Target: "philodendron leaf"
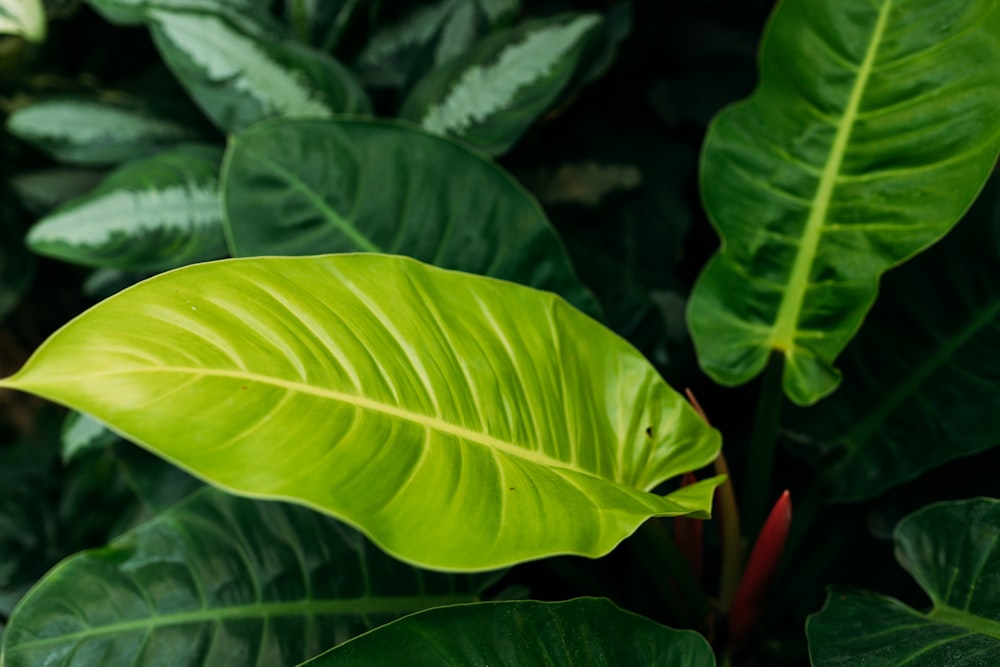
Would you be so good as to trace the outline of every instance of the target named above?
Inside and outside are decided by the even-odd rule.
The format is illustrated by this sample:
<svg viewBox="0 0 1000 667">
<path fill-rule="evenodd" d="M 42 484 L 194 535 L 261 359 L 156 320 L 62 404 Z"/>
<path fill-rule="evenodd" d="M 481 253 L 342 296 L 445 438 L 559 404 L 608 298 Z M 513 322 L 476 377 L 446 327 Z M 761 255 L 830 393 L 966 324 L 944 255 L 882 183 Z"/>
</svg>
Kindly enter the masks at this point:
<svg viewBox="0 0 1000 667">
<path fill-rule="evenodd" d="M 869 592 L 840 589 L 832 590 L 823 610 L 809 618 L 806 627 L 812 664 L 816 667 L 847 665 L 854 667 L 939 667 L 945 665 L 989 667 L 1000 663 L 1000 553 L 995 549 L 1000 537 L 1000 502 L 991 498 L 933 504 L 907 517 L 895 528 L 896 558 L 930 596 L 933 607 L 927 612 L 916 611 L 896 600 Z"/>
<path fill-rule="evenodd" d="M 7 120 L 7 129 L 15 136 L 33 145 L 61 162 L 84 165 L 110 165 L 157 152 L 172 145 L 198 139 L 198 133 L 183 125 L 136 108 L 86 99 L 58 99 L 34 102 L 13 112 Z"/>
<path fill-rule="evenodd" d="M 631 345 L 554 295 L 504 281 L 434 268 L 405 257 L 356 254 L 293 258 L 250 258 L 195 265 L 157 276 L 117 294 L 71 322 L 47 341 L 16 375 L 0 382 L 0 386 L 32 392 L 93 415 L 126 437 L 203 478 L 237 493 L 300 502 L 348 521 L 393 555 L 418 565 L 459 571 L 484 570 L 555 554 L 604 555 L 651 516 L 707 515 L 717 477 L 663 496 L 648 492 L 667 479 L 710 463 L 719 451 L 719 438 Z"/>
<path fill-rule="evenodd" d="M 845 380 L 843 390 L 812 408 L 794 412 L 785 427 L 797 438 L 823 450 L 833 450 L 829 461 L 821 460 L 826 501 L 858 501 L 878 495 L 887 489 L 947 461 L 991 448 L 1000 442 L 1000 358 L 992 352 L 1000 348 L 1000 210 L 1000 186 L 987 191 L 963 222 L 942 242 L 901 269 L 886 276 L 881 295 L 860 333 L 844 353 Z"/>
<path fill-rule="evenodd" d="M 724 111 L 712 122 L 704 147 L 701 178 L 703 201 L 724 243 L 700 277 L 690 301 L 689 322 L 702 366 L 715 380 L 728 385 L 744 383 L 759 373 L 775 349 L 785 354 L 784 390 L 795 403 L 810 404 L 836 389 L 840 375 L 831 364 L 857 330 L 875 298 L 880 274 L 941 238 L 970 205 L 991 170 L 1000 145 L 1000 5 L 993 0 L 914 0 L 903 4 L 885 0 L 783 0 L 763 38 L 759 87 L 750 98 Z"/>
<path fill-rule="evenodd" d="M 107 266 L 129 270 L 156 271 L 227 255 L 218 179 L 222 153 L 218 147 L 203 145 L 185 145 L 149 158 L 128 163 L 115 171 L 88 195 L 65 204 L 37 223 L 27 235 L 27 244 L 34 252 L 89 266 Z"/>
<path fill-rule="evenodd" d="M 379 665 L 405 665 L 409 667 L 465 667 L 471 665 L 544 665 L 551 667 L 649 665 L 660 667 L 714 667 L 716 663 L 710 645 L 695 631 L 670 629 L 641 616 L 620 609 L 605 598 L 580 598 L 564 602 L 511 601 L 463 604 L 423 611 L 375 629 L 305 663 L 302 667 L 341 667 Z"/>
<path fill-rule="evenodd" d="M 369 251 L 403 254 L 443 267 L 502 278 L 559 293 L 589 314 L 600 312 L 590 292 L 578 281 L 561 242 L 535 199 L 501 168 L 476 152 L 408 125 L 390 121 L 274 119 L 231 139 L 223 174 L 227 232 L 233 256 L 321 254 L 331 252 Z"/>
<path fill-rule="evenodd" d="M 103 547 L 71 557 L 49 572 L 17 605 L 3 638 L 2 660 L 5 667 L 34 667 L 40 664 L 113 667 L 155 663 L 168 655 L 171 667 L 242 667 L 246 665 L 295 665 L 351 637 L 404 614 L 434 606 L 475 601 L 479 592 L 495 578 L 489 575 L 460 576 L 423 572 L 388 558 L 349 527 L 302 507 L 236 498 L 208 488 Z"/>
<path fill-rule="evenodd" d="M 239 29 L 225 14 L 163 9 L 148 9 L 147 14 L 155 41 L 166 63 L 204 112 L 222 129 L 228 132 L 237 132 L 262 119 L 274 116 L 299 116 L 328 117 L 336 113 L 369 113 L 370 106 L 364 91 L 348 70 L 327 55 L 296 42 L 251 34 Z"/>
<path fill-rule="evenodd" d="M 0 0 L 0 34 L 19 36 L 30 42 L 40 43 L 44 42 L 47 31 L 47 24 L 45 12 L 42 0 Z"/>
<path fill-rule="evenodd" d="M 432 71 L 418 82 L 402 106 L 399 116 L 417 123 L 432 133 L 455 135 L 494 156 L 506 152 L 535 121 L 555 104 L 582 68 L 586 68 L 588 55 L 597 50 L 605 37 L 600 14 L 572 13 L 534 20 L 490 36 L 461 56 Z"/>
</svg>

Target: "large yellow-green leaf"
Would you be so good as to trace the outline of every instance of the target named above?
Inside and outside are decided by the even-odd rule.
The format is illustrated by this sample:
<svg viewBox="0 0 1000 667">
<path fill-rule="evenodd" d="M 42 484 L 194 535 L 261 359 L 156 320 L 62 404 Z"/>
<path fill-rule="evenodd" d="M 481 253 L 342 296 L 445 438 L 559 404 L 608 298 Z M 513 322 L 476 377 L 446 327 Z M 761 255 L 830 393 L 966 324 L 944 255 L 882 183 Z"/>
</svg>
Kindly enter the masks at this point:
<svg viewBox="0 0 1000 667">
<path fill-rule="evenodd" d="M 626 667 L 645 665 L 660 667 L 715 667 L 714 655 L 706 639 L 692 630 L 674 630 L 617 607 L 607 599 L 581 598 L 562 602 L 513 601 L 463 604 L 420 612 L 378 628 L 308 662 L 300 667 L 367 667 L 375 665 L 418 667 L 466 667 L 483 665 L 567 667 Z"/>
<path fill-rule="evenodd" d="M 729 385 L 747 382 L 763 369 L 772 350 L 785 353 L 784 389 L 793 402 L 809 405 L 835 389 L 841 376 L 832 363 L 859 327 L 876 294 L 880 274 L 942 237 L 970 205 L 990 171 L 1000 148 L 1000 5 L 994 0 L 783 0 L 763 39 L 759 86 L 750 98 L 724 111 L 712 122 L 704 147 L 701 180 L 705 206 L 722 239 L 722 247 L 702 273 L 690 301 L 689 322 L 702 366 L 717 381 Z"/>
<path fill-rule="evenodd" d="M 504 170 L 479 153 L 405 123 L 361 119 L 345 120 L 275 119 L 260 124 L 231 139 L 222 175 L 229 243 L 234 256 L 293 255 L 362 251 L 402 254 L 443 267 L 498 277 L 559 293 L 590 315 L 600 311 L 593 297 L 576 277 L 563 246 L 537 201 Z"/>
<path fill-rule="evenodd" d="M 104 547 L 77 554 L 52 569 L 18 604 L 3 636 L 1 661 L 5 667 L 129 667 L 167 663 L 172 667 L 244 667 L 250 665 L 289 667 L 365 631 L 403 615 L 434 606 L 473 602 L 497 574 L 457 575 L 421 571 L 391 559 L 345 525 L 300 506 L 235 498 L 214 489 L 204 489 Z"/>
<path fill-rule="evenodd" d="M 1000 554 L 1000 500 L 980 498 L 966 501 L 940 503 L 926 507 L 902 520 L 895 530 L 896 558 L 930 597 L 932 605 L 928 611 L 918 611 L 895 599 L 870 592 L 838 588 L 831 591 L 823 609 L 809 618 L 806 626 L 811 660 L 814 667 L 991 667 L 1000 663 Z"/>
<path fill-rule="evenodd" d="M 191 266 L 157 276 L 108 299 L 62 328 L 3 386 L 32 392 L 91 414 L 134 441 L 206 479 L 238 493 L 297 501 L 347 520 L 401 559 L 440 569 L 481 570 L 555 554 L 604 555 L 651 516 L 707 515 L 716 478 L 662 496 L 649 492 L 667 479 L 709 463 L 718 453 L 719 438 L 631 345 L 554 295 L 504 281 L 434 268 L 408 258 L 371 254 L 293 258 L 236 259 Z"/>
</svg>

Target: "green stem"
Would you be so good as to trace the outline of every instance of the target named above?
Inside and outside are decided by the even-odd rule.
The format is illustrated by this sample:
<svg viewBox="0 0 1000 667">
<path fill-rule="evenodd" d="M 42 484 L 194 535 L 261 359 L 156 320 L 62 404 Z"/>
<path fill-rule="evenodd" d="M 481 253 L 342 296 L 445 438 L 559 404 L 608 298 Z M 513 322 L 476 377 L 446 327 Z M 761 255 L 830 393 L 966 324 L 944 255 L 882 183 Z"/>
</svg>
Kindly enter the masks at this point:
<svg viewBox="0 0 1000 667">
<path fill-rule="evenodd" d="M 669 602 L 678 592 L 685 600 L 683 616 L 692 624 L 702 624 L 709 613 L 709 603 L 707 595 L 697 580 L 690 566 L 684 559 L 662 521 L 654 519 L 643 524 L 634 536 L 632 541 L 636 548 L 636 553 L 652 583 L 658 587 L 661 599 L 672 608 Z"/>
<path fill-rule="evenodd" d="M 766 517 L 772 469 L 783 400 L 782 378 L 784 363 L 784 356 L 774 351 L 769 360 L 763 376 L 754 427 L 750 438 L 744 487 L 744 501 L 742 509 L 743 525 L 747 537 L 754 536 L 758 533 Z"/>
<path fill-rule="evenodd" d="M 719 607 L 723 612 L 727 612 L 742 578 L 744 565 L 744 552 L 739 511 L 737 507 L 732 479 L 724 455 L 720 453 L 714 464 L 716 474 L 725 474 L 727 479 L 717 492 L 718 504 L 718 520 L 721 524 L 721 537 L 722 559 L 719 593 Z"/>
<path fill-rule="evenodd" d="M 324 40 L 321 47 L 322 51 L 329 53 L 333 51 L 339 43 L 346 27 L 359 3 L 360 0 L 347 0 L 334 18 L 333 23 Z"/>
</svg>

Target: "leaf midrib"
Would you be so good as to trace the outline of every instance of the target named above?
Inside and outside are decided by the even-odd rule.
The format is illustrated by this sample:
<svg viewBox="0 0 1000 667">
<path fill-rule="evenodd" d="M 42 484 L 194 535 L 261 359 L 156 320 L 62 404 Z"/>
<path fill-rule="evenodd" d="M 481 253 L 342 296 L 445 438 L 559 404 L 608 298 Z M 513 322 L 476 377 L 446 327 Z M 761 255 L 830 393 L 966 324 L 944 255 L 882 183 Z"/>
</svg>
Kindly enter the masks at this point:
<svg viewBox="0 0 1000 667">
<path fill-rule="evenodd" d="M 95 373 L 89 373 L 87 377 L 159 373 L 174 373 L 186 376 L 217 377 L 231 378 L 245 382 L 259 383 L 348 404 L 363 409 L 402 419 L 429 429 L 457 437 L 535 464 L 551 468 L 560 468 L 603 479 L 611 483 L 620 483 L 615 480 L 604 478 L 592 471 L 581 468 L 571 463 L 470 428 L 450 422 L 440 417 L 427 415 L 365 397 L 350 394 L 309 384 L 246 371 L 192 367 L 159 366 L 125 370 L 118 370 Z M 16 375 L 6 380 L 0 380 L 0 387 L 30 390 L 27 382 L 22 387 Z"/>
<path fill-rule="evenodd" d="M 382 597 L 369 596 L 356 598 L 320 600 L 303 600 L 291 602 L 273 602 L 200 609 L 193 611 L 151 616 L 147 618 L 118 622 L 52 637 L 18 642 L 14 648 L 20 650 L 40 647 L 137 630 L 149 630 L 166 626 L 237 619 L 299 616 L 338 615 L 361 616 L 378 613 L 409 613 L 433 607 L 473 602 L 478 598 L 472 594 L 437 595 Z"/>
<path fill-rule="evenodd" d="M 968 631 L 1000 640 L 1000 621 L 987 618 L 972 613 L 967 610 L 957 609 L 944 604 L 938 603 L 928 616 L 932 621 L 961 628 Z"/>
<path fill-rule="evenodd" d="M 885 0 L 882 6 L 867 49 L 842 117 L 838 125 L 829 156 L 823 170 L 788 281 L 788 289 L 784 291 L 768 346 L 789 356 L 794 354 L 797 330 L 812 268 L 814 264 L 835 187 L 862 99 L 887 22 L 892 0 Z"/>
</svg>

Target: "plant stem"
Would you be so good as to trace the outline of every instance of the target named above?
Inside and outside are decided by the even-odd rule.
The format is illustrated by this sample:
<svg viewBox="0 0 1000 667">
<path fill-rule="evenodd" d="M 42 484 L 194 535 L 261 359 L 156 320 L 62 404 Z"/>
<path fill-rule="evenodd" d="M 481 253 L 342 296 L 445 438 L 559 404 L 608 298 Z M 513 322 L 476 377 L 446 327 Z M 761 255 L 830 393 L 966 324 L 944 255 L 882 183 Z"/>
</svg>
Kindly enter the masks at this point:
<svg viewBox="0 0 1000 667">
<path fill-rule="evenodd" d="M 716 474 L 726 474 L 727 480 L 718 489 L 719 516 L 718 520 L 721 524 L 721 535 L 722 559 L 719 592 L 719 608 L 726 613 L 741 581 L 744 567 L 743 559 L 744 555 L 743 541 L 741 537 L 741 524 L 730 472 L 724 456 L 721 451 L 714 465 Z"/>
<path fill-rule="evenodd" d="M 761 527 L 767 513 L 769 492 L 774 455 L 783 401 L 782 378 L 785 357 L 779 353 L 773 352 L 764 371 L 755 420 L 749 443 L 744 489 L 743 513 L 745 534 L 748 538 L 757 534 Z"/>
<path fill-rule="evenodd" d="M 660 596 L 667 599 L 680 593 L 687 603 L 684 607 L 688 620 L 694 623 L 703 623 L 709 611 L 708 597 L 688 564 L 684 559 L 662 521 L 653 519 L 643 524 L 634 536 L 633 541 L 636 547 L 636 552 L 651 580 L 660 590 Z"/>
</svg>

